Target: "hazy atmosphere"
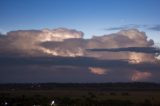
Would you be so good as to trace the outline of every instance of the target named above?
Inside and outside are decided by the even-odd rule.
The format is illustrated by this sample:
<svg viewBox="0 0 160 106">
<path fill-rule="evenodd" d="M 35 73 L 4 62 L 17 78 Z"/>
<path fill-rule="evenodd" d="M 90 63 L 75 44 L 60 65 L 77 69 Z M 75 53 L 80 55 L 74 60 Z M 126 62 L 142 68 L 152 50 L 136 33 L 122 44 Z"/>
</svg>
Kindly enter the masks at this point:
<svg viewBox="0 0 160 106">
<path fill-rule="evenodd" d="M 159 10 L 160 0 L 0 0 L 0 11 L 1 15 L 0 20 L 0 83 L 10 83 L 17 82 L 15 83 L 36 82 L 76 82 L 80 83 L 101 82 L 144 82 L 160 82 L 160 15 Z"/>
</svg>

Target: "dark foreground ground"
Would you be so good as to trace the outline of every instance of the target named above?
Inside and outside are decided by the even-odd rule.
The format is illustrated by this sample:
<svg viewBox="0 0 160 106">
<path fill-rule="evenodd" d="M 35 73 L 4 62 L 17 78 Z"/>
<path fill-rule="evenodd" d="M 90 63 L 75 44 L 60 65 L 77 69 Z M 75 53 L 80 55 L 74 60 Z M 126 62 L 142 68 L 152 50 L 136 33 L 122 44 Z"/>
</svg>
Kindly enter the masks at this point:
<svg viewBox="0 0 160 106">
<path fill-rule="evenodd" d="M 160 106 L 160 84 L 152 83 L 102 83 L 82 84 L 68 83 L 63 84 L 57 83 L 36 83 L 32 84 L 0 84 L 0 106 L 51 106 L 51 102 L 54 100 L 55 104 L 52 106 Z"/>
</svg>

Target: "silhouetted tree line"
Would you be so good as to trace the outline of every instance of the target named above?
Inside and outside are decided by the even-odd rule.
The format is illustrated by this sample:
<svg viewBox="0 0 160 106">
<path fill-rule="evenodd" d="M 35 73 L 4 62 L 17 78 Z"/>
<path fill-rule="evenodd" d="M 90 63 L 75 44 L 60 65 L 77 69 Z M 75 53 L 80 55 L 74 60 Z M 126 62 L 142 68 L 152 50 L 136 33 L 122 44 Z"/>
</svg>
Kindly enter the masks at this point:
<svg viewBox="0 0 160 106">
<path fill-rule="evenodd" d="M 160 84 L 158 83 L 139 82 L 134 82 L 130 83 L 18 83 L 4 84 L 0 84 L 0 90 L 14 90 L 12 89 L 17 90 L 41 90 L 58 89 L 56 88 L 61 89 L 62 87 L 62 89 L 66 88 L 67 90 L 67 88 L 72 89 L 73 87 L 73 89 L 77 88 L 75 89 L 94 90 L 102 90 L 100 91 L 107 90 L 117 90 L 115 91 L 120 90 L 120 91 L 123 90 L 144 90 L 142 91 L 147 90 L 160 90 Z"/>
</svg>

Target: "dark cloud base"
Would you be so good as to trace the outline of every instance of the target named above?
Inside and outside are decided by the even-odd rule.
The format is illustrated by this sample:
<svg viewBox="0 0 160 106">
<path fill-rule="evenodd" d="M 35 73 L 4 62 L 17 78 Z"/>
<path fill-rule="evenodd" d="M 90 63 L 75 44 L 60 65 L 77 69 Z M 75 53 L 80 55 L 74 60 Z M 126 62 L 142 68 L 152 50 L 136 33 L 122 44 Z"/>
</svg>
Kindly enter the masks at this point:
<svg viewBox="0 0 160 106">
<path fill-rule="evenodd" d="M 132 71 L 137 70 L 141 71 L 142 72 L 148 70 L 148 72 L 152 72 L 155 76 L 152 78 L 145 81 L 160 81 L 159 77 L 156 75 L 160 75 L 160 73 L 158 72 L 160 68 L 160 64 L 147 63 L 135 64 L 131 64 L 127 62 L 129 61 L 123 60 L 101 60 L 93 58 L 83 57 L 78 57 L 74 58 L 68 57 L 33 57 L 0 57 L 0 68 L 1 66 L 0 75 L 0 81 L 1 83 L 8 82 L 84 82 L 114 82 L 120 81 L 124 82 L 131 81 L 129 76 L 131 75 Z M 100 67 L 106 69 L 113 70 L 111 71 L 105 75 L 98 75 L 91 73 L 88 69 L 88 67 Z"/>
<path fill-rule="evenodd" d="M 138 52 L 143 53 L 156 54 L 156 53 L 159 54 L 160 53 L 160 49 L 159 48 L 151 47 L 128 47 L 126 48 L 114 48 L 106 49 L 108 48 L 104 49 L 106 48 L 102 49 L 103 48 L 99 49 L 94 48 L 92 49 L 86 49 L 89 51 L 98 51 L 101 52 L 99 51 L 103 52 L 101 51 L 112 52 L 125 52 L 123 51 L 130 52 Z"/>
</svg>

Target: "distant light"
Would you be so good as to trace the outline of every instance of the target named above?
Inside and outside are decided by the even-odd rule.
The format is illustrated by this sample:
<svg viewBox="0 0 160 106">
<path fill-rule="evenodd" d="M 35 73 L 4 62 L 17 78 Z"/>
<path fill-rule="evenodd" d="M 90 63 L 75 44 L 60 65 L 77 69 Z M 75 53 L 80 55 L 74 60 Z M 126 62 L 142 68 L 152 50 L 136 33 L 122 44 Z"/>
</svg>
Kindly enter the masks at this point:
<svg viewBox="0 0 160 106">
<path fill-rule="evenodd" d="M 4 105 L 8 105 L 7 101 L 6 103 L 5 101 Z"/>
<path fill-rule="evenodd" d="M 52 100 L 51 105 L 52 106 L 55 104 L 54 100 Z"/>
</svg>

